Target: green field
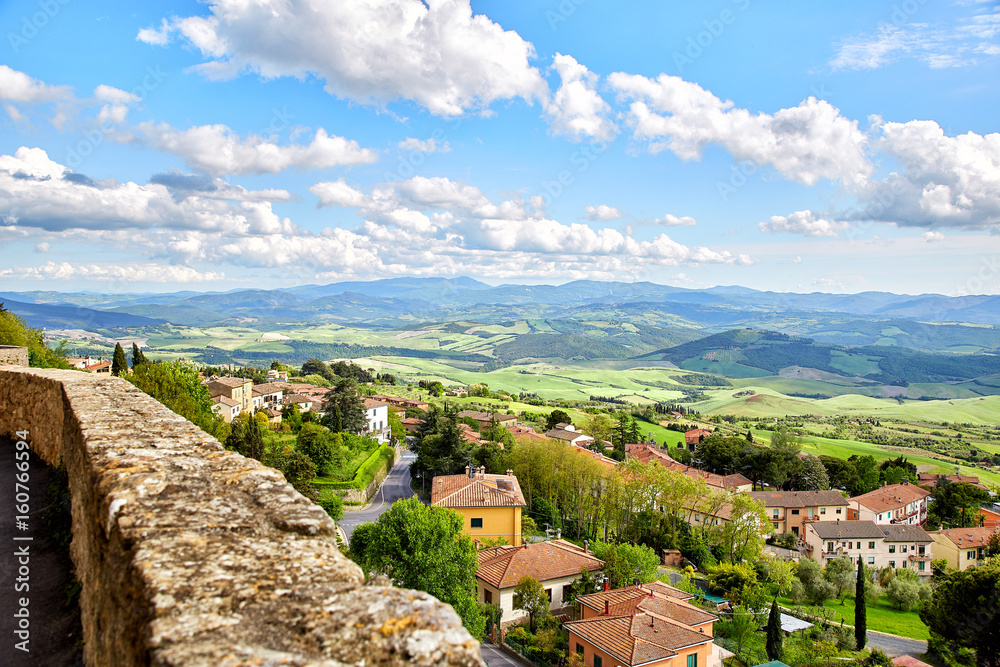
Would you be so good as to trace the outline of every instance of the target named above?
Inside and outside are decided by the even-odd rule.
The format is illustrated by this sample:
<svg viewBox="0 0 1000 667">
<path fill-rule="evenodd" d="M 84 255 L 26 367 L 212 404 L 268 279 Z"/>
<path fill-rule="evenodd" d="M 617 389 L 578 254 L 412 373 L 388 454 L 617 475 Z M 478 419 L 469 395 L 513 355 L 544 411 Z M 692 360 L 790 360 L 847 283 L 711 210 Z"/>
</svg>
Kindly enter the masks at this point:
<svg viewBox="0 0 1000 667">
<path fill-rule="evenodd" d="M 867 605 L 867 628 L 871 630 L 888 633 L 921 640 L 929 640 L 929 631 L 927 627 L 920 619 L 917 610 L 903 611 L 898 609 L 888 601 L 887 595 L 883 595 L 876 605 Z M 833 621 L 854 627 L 855 600 L 851 597 L 845 597 L 843 604 L 837 600 L 830 600 L 826 602 L 825 607 L 833 612 Z M 793 609 L 797 607 L 787 598 L 779 597 L 778 601 L 781 606 Z"/>
</svg>

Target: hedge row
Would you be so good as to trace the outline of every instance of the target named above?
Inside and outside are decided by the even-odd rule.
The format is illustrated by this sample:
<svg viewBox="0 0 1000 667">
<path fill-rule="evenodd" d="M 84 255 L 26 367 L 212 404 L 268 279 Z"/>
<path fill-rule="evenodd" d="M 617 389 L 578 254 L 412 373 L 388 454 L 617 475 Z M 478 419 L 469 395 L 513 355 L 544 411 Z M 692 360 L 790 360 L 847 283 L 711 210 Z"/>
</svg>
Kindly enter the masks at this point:
<svg viewBox="0 0 1000 667">
<path fill-rule="evenodd" d="M 377 473 L 391 466 L 395 458 L 395 451 L 391 446 L 383 444 L 372 453 L 359 467 L 353 479 L 348 481 L 335 482 L 319 481 L 314 480 L 313 485 L 320 488 L 343 490 L 355 489 L 362 492 L 371 483 Z"/>
</svg>

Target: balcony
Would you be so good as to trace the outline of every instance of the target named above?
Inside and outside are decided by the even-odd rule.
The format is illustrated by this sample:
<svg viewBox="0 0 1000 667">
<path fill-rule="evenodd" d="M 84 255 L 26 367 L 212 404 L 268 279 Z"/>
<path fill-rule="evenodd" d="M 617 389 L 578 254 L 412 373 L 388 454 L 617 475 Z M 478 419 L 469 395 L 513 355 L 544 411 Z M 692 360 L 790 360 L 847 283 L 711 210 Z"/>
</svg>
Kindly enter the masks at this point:
<svg viewBox="0 0 1000 667">
<path fill-rule="evenodd" d="M 80 601 L 86 665 L 222 665 L 255 664 L 482 665 L 478 643 L 468 634 L 451 608 L 425 593 L 382 586 L 368 586 L 360 569 L 337 550 L 333 523 L 323 510 L 296 492 L 277 471 L 223 449 L 220 443 L 121 379 L 80 372 L 3 365 L 0 358 L 0 436 L 27 430 L 29 447 L 49 465 L 64 463 L 68 471 L 73 515 L 71 556 L 82 587 Z"/>
</svg>

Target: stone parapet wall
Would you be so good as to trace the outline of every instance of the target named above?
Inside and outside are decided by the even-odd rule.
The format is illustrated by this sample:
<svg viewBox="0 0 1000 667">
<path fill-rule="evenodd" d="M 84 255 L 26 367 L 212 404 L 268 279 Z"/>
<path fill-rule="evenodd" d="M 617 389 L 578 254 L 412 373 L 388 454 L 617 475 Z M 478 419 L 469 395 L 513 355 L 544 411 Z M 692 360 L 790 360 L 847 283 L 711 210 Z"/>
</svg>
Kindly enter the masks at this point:
<svg viewBox="0 0 1000 667">
<path fill-rule="evenodd" d="M 29 363 L 28 347 L 16 346 L 0 345 L 0 364 L 7 364 L 27 367 Z"/>
<path fill-rule="evenodd" d="M 0 367 L 0 435 L 29 430 L 32 449 L 50 464 L 65 463 L 69 474 L 73 521 L 72 558 L 83 586 L 80 601 L 85 641 L 85 659 L 88 665 L 427 665 L 482 665 L 478 643 L 466 632 L 452 608 L 421 592 L 365 585 L 361 570 L 336 549 L 333 523 L 323 510 L 296 492 L 277 471 L 225 450 L 218 442 L 121 379 L 71 371 Z"/>
</svg>

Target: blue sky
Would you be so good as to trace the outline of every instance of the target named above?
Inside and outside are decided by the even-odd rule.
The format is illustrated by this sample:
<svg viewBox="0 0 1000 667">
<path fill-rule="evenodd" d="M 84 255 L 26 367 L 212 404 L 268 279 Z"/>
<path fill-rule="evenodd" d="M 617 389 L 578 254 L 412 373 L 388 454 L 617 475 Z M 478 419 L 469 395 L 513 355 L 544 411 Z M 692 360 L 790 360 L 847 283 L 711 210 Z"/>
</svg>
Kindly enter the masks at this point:
<svg viewBox="0 0 1000 667">
<path fill-rule="evenodd" d="M 134 3 L 37 0 L 0 6 L 0 186 L 0 289 L 151 291 L 263 288 L 409 275 L 470 276 L 488 282 L 559 283 L 579 278 L 651 281 L 688 287 L 736 284 L 762 289 L 805 292 L 1000 293 L 1000 114 L 1000 5 L 995 2 L 769 2 L 734 0 L 692 3 L 636 2 L 627 5 L 589 0 L 486 2 L 396 0 L 328 3 L 301 0 Z"/>
</svg>

